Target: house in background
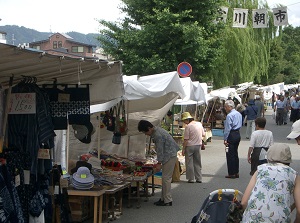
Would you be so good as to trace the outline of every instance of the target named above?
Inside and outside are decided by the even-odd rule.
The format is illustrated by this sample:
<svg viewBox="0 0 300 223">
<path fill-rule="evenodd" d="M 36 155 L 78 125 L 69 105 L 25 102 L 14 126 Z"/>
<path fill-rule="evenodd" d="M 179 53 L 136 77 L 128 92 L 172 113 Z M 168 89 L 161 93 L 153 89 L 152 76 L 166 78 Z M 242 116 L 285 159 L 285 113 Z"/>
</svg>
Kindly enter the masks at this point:
<svg viewBox="0 0 300 223">
<path fill-rule="evenodd" d="M 2 31 L 0 31 L 0 43 L 5 43 L 6 44 L 7 43 L 6 39 L 7 33 Z"/>
<path fill-rule="evenodd" d="M 49 39 L 33 42 L 29 43 L 29 47 L 32 48 L 45 51 L 50 54 L 58 55 L 67 54 L 68 56 L 79 57 L 94 57 L 94 55 L 93 48 L 97 48 L 96 47 L 95 45 L 89 45 L 87 44 L 74 41 L 74 39 L 68 35 L 67 34 L 55 33 L 50 36 Z"/>
</svg>

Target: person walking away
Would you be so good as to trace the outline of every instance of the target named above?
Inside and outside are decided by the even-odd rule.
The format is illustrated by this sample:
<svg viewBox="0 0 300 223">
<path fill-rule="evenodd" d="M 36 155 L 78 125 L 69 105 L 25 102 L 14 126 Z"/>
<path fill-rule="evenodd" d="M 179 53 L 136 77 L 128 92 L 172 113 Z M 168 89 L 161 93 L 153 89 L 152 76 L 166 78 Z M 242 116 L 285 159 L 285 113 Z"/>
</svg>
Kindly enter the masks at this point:
<svg viewBox="0 0 300 223">
<path fill-rule="evenodd" d="M 205 132 L 203 127 L 201 123 L 199 122 L 194 121 L 194 119 L 190 114 L 189 112 L 184 112 L 183 114 L 182 112 L 181 120 L 186 124 L 184 134 L 184 140 L 183 144 L 182 155 L 185 156 L 186 170 L 186 178 L 188 181 L 188 183 L 192 183 L 196 182 L 194 181 L 195 179 L 197 183 L 202 183 L 202 175 L 201 168 L 202 170 L 201 159 L 201 153 L 202 137 L 206 136 L 205 135 Z"/>
<path fill-rule="evenodd" d="M 264 106 L 264 102 L 262 101 L 260 96 L 258 95 L 256 96 L 255 105 L 256 105 L 258 109 L 257 113 L 257 117 L 264 117 L 264 113 L 265 111 Z"/>
<path fill-rule="evenodd" d="M 300 120 L 299 120 L 295 122 L 294 122 L 292 126 L 290 134 L 287 137 L 287 139 L 295 139 L 298 145 L 300 145 Z"/>
<path fill-rule="evenodd" d="M 246 135 L 246 139 L 249 139 L 253 131 L 255 131 L 255 124 L 254 122 L 256 118 L 258 113 L 258 109 L 256 105 L 255 104 L 253 99 L 250 99 L 248 103 L 248 105 L 245 112 L 247 117 L 246 116 L 247 122 Z"/>
<path fill-rule="evenodd" d="M 283 95 L 280 95 L 279 98 L 280 99 L 275 102 L 274 110 L 276 111 L 276 124 L 278 125 L 282 125 L 284 120 L 284 114 L 286 107 L 286 101 L 284 101 L 284 99 Z"/>
<path fill-rule="evenodd" d="M 292 161 L 291 152 L 288 145 L 279 143 L 273 145 L 268 149 L 267 154 L 268 163 L 258 166 L 257 170 L 252 177 L 243 195 L 241 203 L 244 209 L 243 218 L 242 222 L 282 222 L 289 223 L 291 222 L 292 200 L 294 199 L 297 212 L 295 222 L 300 223 L 300 178 L 295 170 L 288 166 Z"/>
<path fill-rule="evenodd" d="M 153 203 L 158 206 L 172 206 L 172 202 L 171 187 L 172 177 L 174 169 L 177 159 L 177 153 L 180 149 L 178 145 L 173 138 L 167 131 L 160 127 L 153 126 L 153 124 L 146 120 L 140 120 L 138 124 L 138 132 L 142 132 L 146 135 L 150 136 L 155 144 L 155 148 L 157 153 L 157 158 L 158 162 L 154 171 L 159 172 L 162 168 L 162 186 L 161 197 L 158 202 Z"/>
<path fill-rule="evenodd" d="M 293 122 L 298 121 L 296 120 L 300 119 L 300 97 L 298 96 L 297 95 L 293 101 L 292 100 L 291 106 L 291 110 L 290 121 Z"/>
<path fill-rule="evenodd" d="M 272 145 L 274 141 L 273 138 L 273 133 L 270 131 L 265 129 L 266 121 L 267 120 L 263 117 L 259 117 L 255 119 L 255 121 L 256 131 L 253 132 L 251 136 L 250 142 L 250 146 L 248 150 L 248 163 L 252 164 L 251 165 L 251 168 L 250 175 L 253 175 L 257 169 L 257 166 L 267 162 L 266 156 L 268 148 Z"/>
<path fill-rule="evenodd" d="M 283 119 L 284 125 L 288 124 L 287 123 L 289 113 L 290 107 L 291 106 L 290 101 L 289 93 L 287 90 L 284 95 L 285 109 L 284 108 Z"/>
<path fill-rule="evenodd" d="M 240 133 L 240 129 L 242 126 L 242 116 L 239 112 L 235 110 L 235 106 L 233 101 L 231 100 L 227 100 L 224 105 L 225 111 L 226 109 L 227 114 L 224 127 L 224 144 L 227 148 L 228 146 L 228 151 L 226 151 L 226 159 L 227 163 L 228 175 L 225 176 L 225 178 L 230 178 L 232 179 L 239 178 L 239 163 L 238 148 L 241 138 Z"/>
</svg>

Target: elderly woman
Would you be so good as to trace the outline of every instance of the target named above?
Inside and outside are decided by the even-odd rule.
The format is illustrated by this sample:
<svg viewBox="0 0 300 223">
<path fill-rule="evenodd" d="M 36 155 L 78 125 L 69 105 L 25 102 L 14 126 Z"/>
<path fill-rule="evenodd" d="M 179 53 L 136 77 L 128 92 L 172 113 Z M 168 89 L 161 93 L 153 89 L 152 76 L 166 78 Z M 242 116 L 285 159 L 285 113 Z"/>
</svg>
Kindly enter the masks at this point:
<svg viewBox="0 0 300 223">
<path fill-rule="evenodd" d="M 295 222 L 300 222 L 300 178 L 295 170 L 288 166 L 292 161 L 291 152 L 288 145 L 279 143 L 271 146 L 270 147 L 267 152 L 267 157 L 268 163 L 258 166 L 257 170 L 252 177 L 244 193 L 242 200 L 242 205 L 245 209 L 242 222 L 277 222 L 288 223 L 292 222 L 291 215 L 291 206 L 293 198 L 294 198 L 297 214 Z"/>
</svg>

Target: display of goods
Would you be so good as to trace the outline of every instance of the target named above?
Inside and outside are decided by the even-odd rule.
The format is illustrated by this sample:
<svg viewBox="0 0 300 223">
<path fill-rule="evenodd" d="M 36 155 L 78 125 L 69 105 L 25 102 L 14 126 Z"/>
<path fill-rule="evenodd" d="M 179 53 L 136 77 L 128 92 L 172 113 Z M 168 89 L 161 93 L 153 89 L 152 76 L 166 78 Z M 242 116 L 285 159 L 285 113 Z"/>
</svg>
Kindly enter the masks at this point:
<svg viewBox="0 0 300 223">
<path fill-rule="evenodd" d="M 141 177 L 146 175 L 148 173 L 144 172 L 136 171 L 132 174 L 135 176 Z"/>
<path fill-rule="evenodd" d="M 119 162 L 111 160 L 107 160 L 101 159 L 101 166 L 110 167 L 120 167 L 123 165 Z"/>
</svg>

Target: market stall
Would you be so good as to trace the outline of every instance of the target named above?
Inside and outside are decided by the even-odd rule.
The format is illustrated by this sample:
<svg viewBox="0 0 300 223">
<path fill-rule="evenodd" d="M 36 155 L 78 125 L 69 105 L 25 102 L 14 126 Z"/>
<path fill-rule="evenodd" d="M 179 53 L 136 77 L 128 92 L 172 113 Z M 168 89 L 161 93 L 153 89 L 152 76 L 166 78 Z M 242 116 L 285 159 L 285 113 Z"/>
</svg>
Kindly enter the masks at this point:
<svg viewBox="0 0 300 223">
<path fill-rule="evenodd" d="M 124 92 L 121 73 L 122 69 L 121 62 L 111 62 L 99 60 L 95 58 L 78 58 L 48 54 L 43 51 L 2 44 L 0 44 L 0 65 L 1 101 L 2 105 L 1 116 L 1 163 L 0 182 L 12 191 L 7 191 L 6 198 L 1 200 L 1 207 L 7 207 L 10 203 L 15 205 L 1 218 L 11 222 L 21 222 L 38 221 L 42 222 L 53 219 L 59 220 L 68 216 L 67 208 L 64 203 L 62 186 L 60 180 L 63 173 L 61 166 L 57 164 L 53 165 L 54 140 L 56 127 L 53 122 L 53 103 L 64 103 L 70 120 L 73 114 L 74 124 L 84 124 L 80 122 L 89 120 L 90 109 L 89 105 L 95 103 L 103 103 L 122 96 Z M 99 191 L 86 196 L 95 196 L 95 213 L 97 212 L 99 200 L 101 206 L 101 197 L 103 193 Z M 61 113 L 63 129 L 68 128 L 65 113 Z M 56 91 L 64 94 L 56 94 L 56 101 L 48 91 Z M 81 105 L 77 106 L 80 101 Z"/>
</svg>

